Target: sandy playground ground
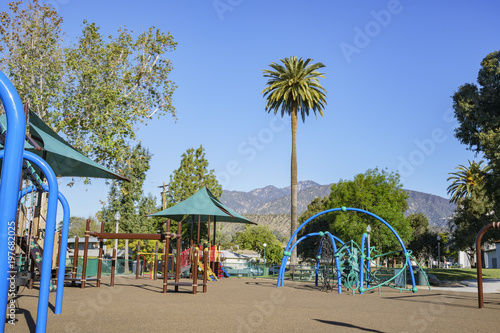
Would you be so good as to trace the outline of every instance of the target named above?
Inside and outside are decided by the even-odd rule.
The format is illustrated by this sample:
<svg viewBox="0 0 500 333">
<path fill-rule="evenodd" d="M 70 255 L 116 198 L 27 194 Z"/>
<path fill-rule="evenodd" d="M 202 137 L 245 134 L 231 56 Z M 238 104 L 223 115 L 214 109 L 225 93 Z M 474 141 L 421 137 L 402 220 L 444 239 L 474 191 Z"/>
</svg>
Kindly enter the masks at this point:
<svg viewBox="0 0 500 333">
<path fill-rule="evenodd" d="M 477 293 L 442 290 L 430 291 L 422 286 L 416 294 L 383 288 L 380 295 L 376 290 L 362 295 L 345 290 L 341 295 L 336 292 L 322 292 L 312 283 L 285 281 L 285 287 L 275 288 L 276 281 L 260 278 L 230 278 L 215 282 L 209 282 L 207 293 L 201 293 L 201 286 L 197 295 L 191 294 L 191 288 L 180 286 L 178 294 L 170 286 L 167 294 L 162 294 L 162 280 L 137 279 L 129 276 L 117 276 L 114 288 L 109 286 L 106 276 L 100 288 L 92 284 L 83 290 L 78 287 L 65 287 L 62 314 L 54 315 L 55 293 L 51 293 L 49 314 L 47 320 L 47 332 L 248 332 L 500 332 L 500 293 L 485 293 L 485 309 L 477 309 Z M 38 298 L 38 290 L 23 289 L 18 296 L 18 308 L 15 325 L 6 324 L 5 332 L 34 332 Z"/>
</svg>

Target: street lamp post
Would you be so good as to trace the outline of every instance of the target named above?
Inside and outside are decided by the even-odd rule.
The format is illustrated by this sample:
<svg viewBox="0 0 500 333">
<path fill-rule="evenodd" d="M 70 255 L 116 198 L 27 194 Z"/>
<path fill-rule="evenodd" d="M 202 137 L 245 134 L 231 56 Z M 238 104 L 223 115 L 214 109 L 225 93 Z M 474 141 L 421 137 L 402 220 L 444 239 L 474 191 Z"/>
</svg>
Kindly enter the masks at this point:
<svg viewBox="0 0 500 333">
<path fill-rule="evenodd" d="M 114 232 L 118 233 L 119 227 L 119 221 L 121 217 L 121 215 L 119 211 L 116 211 L 114 217 L 116 221 L 116 231 Z M 118 239 L 115 239 L 115 247 L 116 253 L 118 250 L 117 248 L 118 244 Z"/>
<path fill-rule="evenodd" d="M 266 250 L 267 244 L 265 243 L 263 243 L 264 251 L 264 264 L 266 264 Z"/>
<path fill-rule="evenodd" d="M 368 254 L 369 256 L 370 248 L 370 237 L 371 227 L 369 224 L 366 229 L 367 233 L 367 242 L 368 250 Z"/>
<path fill-rule="evenodd" d="M 440 242 L 441 238 L 439 234 L 437 237 L 438 247 L 438 268 L 440 268 Z"/>
<path fill-rule="evenodd" d="M 370 263 L 371 262 L 370 255 L 370 237 L 371 227 L 369 224 L 366 229 L 367 233 L 367 258 L 368 256 L 367 269 L 366 273 L 368 279 L 371 270 Z M 367 286 L 369 289 L 370 285 L 369 282 L 368 280 Z"/>
</svg>

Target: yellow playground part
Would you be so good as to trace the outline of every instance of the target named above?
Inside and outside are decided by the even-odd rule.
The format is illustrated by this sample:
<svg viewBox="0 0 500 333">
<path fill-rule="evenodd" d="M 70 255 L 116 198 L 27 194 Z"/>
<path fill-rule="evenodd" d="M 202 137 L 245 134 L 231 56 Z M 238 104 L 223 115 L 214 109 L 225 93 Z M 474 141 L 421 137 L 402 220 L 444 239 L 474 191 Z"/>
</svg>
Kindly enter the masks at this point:
<svg viewBox="0 0 500 333">
<path fill-rule="evenodd" d="M 209 268 L 211 267 L 207 267 L 207 274 L 209 278 L 213 281 L 218 281 L 218 279 L 211 269 Z M 199 266 L 198 270 L 203 274 L 204 270 L 203 263 L 200 261 L 198 261 L 198 266 Z"/>
</svg>

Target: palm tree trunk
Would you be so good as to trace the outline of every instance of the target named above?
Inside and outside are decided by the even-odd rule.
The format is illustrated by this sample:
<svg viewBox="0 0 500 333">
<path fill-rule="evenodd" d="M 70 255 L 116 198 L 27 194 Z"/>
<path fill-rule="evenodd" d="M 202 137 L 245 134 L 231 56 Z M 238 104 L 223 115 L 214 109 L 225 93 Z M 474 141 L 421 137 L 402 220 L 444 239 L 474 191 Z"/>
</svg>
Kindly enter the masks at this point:
<svg viewBox="0 0 500 333">
<path fill-rule="evenodd" d="M 291 166 L 291 237 L 297 228 L 297 161 L 296 144 L 297 122 L 297 105 L 294 103 L 292 110 L 291 118 L 292 136 L 292 143 Z M 290 260 L 291 260 L 291 264 L 297 264 L 297 248 L 295 247 L 292 252 Z M 296 241 L 296 237 L 292 241 L 293 245 Z"/>
</svg>

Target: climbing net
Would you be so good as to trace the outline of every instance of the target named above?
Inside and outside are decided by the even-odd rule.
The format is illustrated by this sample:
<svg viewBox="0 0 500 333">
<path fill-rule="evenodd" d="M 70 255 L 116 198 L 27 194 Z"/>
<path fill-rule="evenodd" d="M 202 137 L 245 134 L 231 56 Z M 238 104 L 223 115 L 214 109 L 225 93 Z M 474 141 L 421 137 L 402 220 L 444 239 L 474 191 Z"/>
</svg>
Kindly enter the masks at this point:
<svg viewBox="0 0 500 333">
<path fill-rule="evenodd" d="M 317 257 L 319 266 L 321 267 L 322 285 L 320 290 L 327 292 L 333 290 L 334 284 L 332 280 L 335 268 L 334 261 L 334 254 L 333 245 L 330 237 L 323 235 L 321 239 L 318 251 L 318 255 Z"/>
</svg>

